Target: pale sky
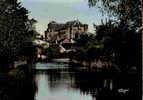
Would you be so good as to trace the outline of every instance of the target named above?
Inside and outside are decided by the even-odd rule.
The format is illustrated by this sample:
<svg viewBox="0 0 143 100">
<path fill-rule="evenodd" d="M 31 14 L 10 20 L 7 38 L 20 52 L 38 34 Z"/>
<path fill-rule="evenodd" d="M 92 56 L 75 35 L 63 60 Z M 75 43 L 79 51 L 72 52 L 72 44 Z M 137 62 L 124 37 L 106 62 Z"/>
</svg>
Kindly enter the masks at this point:
<svg viewBox="0 0 143 100">
<path fill-rule="evenodd" d="M 29 10 L 30 19 L 31 18 L 35 18 L 38 22 L 36 26 L 37 31 L 42 34 L 43 34 L 47 27 L 47 24 L 51 21 L 55 21 L 61 23 L 65 23 L 65 22 L 78 19 L 80 21 L 85 24 L 88 24 L 89 26 L 89 32 L 94 32 L 93 25 L 93 23 L 98 24 L 102 21 L 100 20 L 104 17 L 102 15 L 97 8 L 93 7 L 94 8 L 89 8 L 87 0 L 20 0 L 22 1 L 22 5 Z"/>
</svg>

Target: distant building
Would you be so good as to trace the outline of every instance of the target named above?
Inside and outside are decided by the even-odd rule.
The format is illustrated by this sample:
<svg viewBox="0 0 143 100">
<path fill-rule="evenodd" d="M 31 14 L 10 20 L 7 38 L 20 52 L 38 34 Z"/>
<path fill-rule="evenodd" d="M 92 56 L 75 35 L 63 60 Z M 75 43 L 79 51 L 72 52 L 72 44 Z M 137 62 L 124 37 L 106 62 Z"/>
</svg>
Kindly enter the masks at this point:
<svg viewBox="0 0 143 100">
<path fill-rule="evenodd" d="M 79 38 L 80 34 L 83 33 L 87 32 L 88 28 L 88 25 L 86 24 L 82 24 L 80 21 L 76 20 L 75 21 L 71 21 L 64 23 L 58 23 L 54 21 L 50 22 L 48 25 L 48 27 L 46 31 L 45 32 L 45 40 L 50 43 L 70 43 L 74 42 L 74 39 Z"/>
</svg>

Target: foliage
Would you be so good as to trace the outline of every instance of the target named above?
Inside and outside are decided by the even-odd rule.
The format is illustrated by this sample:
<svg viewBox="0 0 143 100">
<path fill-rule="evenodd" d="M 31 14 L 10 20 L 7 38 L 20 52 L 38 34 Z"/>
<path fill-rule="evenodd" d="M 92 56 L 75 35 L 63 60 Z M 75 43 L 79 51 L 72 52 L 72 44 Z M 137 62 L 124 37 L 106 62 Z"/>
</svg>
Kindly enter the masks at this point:
<svg viewBox="0 0 143 100">
<path fill-rule="evenodd" d="M 9 61 L 13 61 L 15 56 L 16 56 L 23 46 L 24 45 L 28 43 L 32 42 L 35 31 L 29 28 L 34 24 L 30 22 L 34 21 L 32 20 L 34 19 L 30 20 L 28 17 L 28 10 L 27 10 L 23 7 L 21 5 L 17 0 L 4 0 L 0 2 L 0 46 L 0 58 L 3 58 L 3 61 L 1 59 L 1 62 L 6 61 L 9 62 Z"/>
<path fill-rule="evenodd" d="M 49 59 L 56 58 L 59 56 L 60 52 L 59 51 L 59 47 L 55 46 L 50 46 L 49 48 L 45 49 L 45 53 L 46 53 Z"/>
<path fill-rule="evenodd" d="M 106 24 L 96 26 L 97 39 L 102 40 L 103 40 L 104 47 L 102 51 L 103 54 L 109 56 L 107 55 L 111 55 L 115 62 L 118 66 L 122 67 L 122 70 L 124 70 L 128 67 L 127 66 L 131 67 L 132 66 L 137 66 L 137 60 L 138 54 L 137 49 L 138 51 L 138 43 L 140 42 L 136 40 L 140 38 L 136 37 L 139 35 L 134 33 L 136 32 L 133 30 L 129 30 L 131 29 L 126 28 L 126 30 L 124 30 L 119 26 L 121 25 L 117 25 L 109 21 L 110 22 L 104 23 Z"/>
<path fill-rule="evenodd" d="M 88 0 L 89 2 L 89 6 L 91 7 L 96 6 L 100 7 L 103 13 L 107 12 L 110 16 L 110 18 L 116 17 L 115 18 L 118 20 L 116 21 L 123 25 L 123 27 L 129 27 L 135 29 L 139 28 L 141 25 L 141 9 L 140 11 L 141 4 L 140 0 Z"/>
<path fill-rule="evenodd" d="M 140 41 L 137 41 L 138 39 L 137 35 L 134 30 L 129 30 L 128 27 L 125 31 L 118 25 L 111 21 L 104 23 L 101 25 L 95 26 L 96 30 L 96 35 L 85 33 L 86 34 L 81 34 L 80 38 L 76 40 L 77 46 L 78 44 L 76 55 L 75 53 L 74 59 L 90 61 L 97 59 L 97 60 L 104 56 L 106 57 L 110 57 L 111 59 L 109 60 L 114 61 L 113 63 L 117 64 L 122 70 L 124 70 L 128 67 L 135 66 L 137 66 L 137 62 L 138 52 L 137 53 L 138 48 L 138 44 L 136 44 Z"/>
<path fill-rule="evenodd" d="M 101 9 L 103 13 L 108 13 L 109 17 L 110 16 L 108 21 L 104 24 L 103 22 L 102 24 L 97 26 L 95 25 L 94 25 L 96 29 L 97 37 L 98 40 L 103 40 L 104 42 L 104 48 L 102 53 L 108 54 L 112 54 L 114 56 L 115 62 L 120 68 L 121 66 L 123 71 L 124 70 L 128 67 L 134 66 L 138 66 L 139 53 L 136 51 L 139 51 L 140 38 L 139 37 L 140 34 L 136 34 L 141 32 L 139 31 L 138 31 L 141 27 L 141 9 L 140 11 L 141 5 L 141 0 L 88 0 L 89 2 L 89 6 L 92 7 L 96 6 L 100 6 Z M 114 22 L 113 20 L 114 18 Z"/>
<path fill-rule="evenodd" d="M 75 59 L 82 60 L 86 60 L 88 61 L 93 60 L 99 58 L 100 55 L 102 55 L 101 52 L 102 48 L 103 50 L 104 45 L 102 40 L 99 40 L 97 39 L 95 34 L 85 33 L 83 34 L 81 34 L 79 39 L 76 40 L 77 47 L 78 45 L 77 51 L 75 55 Z"/>
</svg>

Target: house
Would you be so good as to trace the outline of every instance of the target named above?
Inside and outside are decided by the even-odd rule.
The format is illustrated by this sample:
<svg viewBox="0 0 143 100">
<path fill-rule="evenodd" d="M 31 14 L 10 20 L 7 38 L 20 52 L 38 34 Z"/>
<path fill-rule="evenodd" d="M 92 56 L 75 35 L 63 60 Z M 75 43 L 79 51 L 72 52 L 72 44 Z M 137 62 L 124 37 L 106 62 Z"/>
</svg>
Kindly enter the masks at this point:
<svg viewBox="0 0 143 100">
<path fill-rule="evenodd" d="M 46 31 L 45 32 L 45 40 L 50 43 L 57 43 L 55 44 L 62 43 L 73 43 L 74 41 L 74 39 L 79 38 L 80 34 L 83 33 L 87 32 L 88 30 L 88 26 L 87 24 L 83 24 L 79 21 L 77 20 L 73 20 L 75 21 L 69 21 L 65 23 L 58 23 L 54 21 L 51 21 L 48 25 L 48 27 Z"/>
</svg>

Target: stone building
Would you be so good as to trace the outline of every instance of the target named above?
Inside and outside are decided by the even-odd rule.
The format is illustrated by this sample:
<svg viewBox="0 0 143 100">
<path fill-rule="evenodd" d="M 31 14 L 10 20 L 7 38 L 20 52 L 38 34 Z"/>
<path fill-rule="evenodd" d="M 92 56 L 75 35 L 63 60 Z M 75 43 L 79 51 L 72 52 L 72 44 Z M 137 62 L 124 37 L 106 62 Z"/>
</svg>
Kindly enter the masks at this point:
<svg viewBox="0 0 143 100">
<path fill-rule="evenodd" d="M 74 41 L 74 39 L 79 38 L 80 34 L 83 33 L 87 32 L 88 28 L 88 25 L 87 24 L 83 24 L 79 21 L 77 20 L 73 20 L 75 21 L 69 21 L 65 23 L 58 23 L 54 21 L 51 21 L 48 25 L 48 27 L 46 31 L 45 32 L 45 40 L 50 43 L 73 43 Z"/>
</svg>

